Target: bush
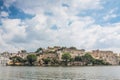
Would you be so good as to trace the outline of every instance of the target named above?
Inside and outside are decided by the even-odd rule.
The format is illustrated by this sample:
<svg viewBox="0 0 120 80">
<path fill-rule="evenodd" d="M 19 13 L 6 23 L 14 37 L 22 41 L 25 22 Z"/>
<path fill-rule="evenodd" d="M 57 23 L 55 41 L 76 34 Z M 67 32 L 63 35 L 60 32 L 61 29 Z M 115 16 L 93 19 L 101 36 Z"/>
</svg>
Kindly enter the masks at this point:
<svg viewBox="0 0 120 80">
<path fill-rule="evenodd" d="M 50 58 L 46 58 L 44 59 L 43 60 L 44 64 L 49 64 L 50 60 L 51 62 Z"/>
<path fill-rule="evenodd" d="M 14 56 L 9 59 L 12 60 L 14 63 L 19 62 L 21 63 L 24 62 L 24 59 L 19 56 Z"/>
<path fill-rule="evenodd" d="M 34 65 L 32 64 L 37 60 L 37 56 L 33 54 L 29 54 L 27 57 L 27 61 L 28 61 L 30 65 Z"/>
<path fill-rule="evenodd" d="M 67 66 L 69 61 L 70 61 L 71 57 L 70 53 L 63 53 L 62 56 L 63 61 L 64 61 L 66 66 Z"/>
<path fill-rule="evenodd" d="M 75 59 L 75 61 L 82 61 L 82 57 L 80 56 L 76 56 Z"/>
</svg>

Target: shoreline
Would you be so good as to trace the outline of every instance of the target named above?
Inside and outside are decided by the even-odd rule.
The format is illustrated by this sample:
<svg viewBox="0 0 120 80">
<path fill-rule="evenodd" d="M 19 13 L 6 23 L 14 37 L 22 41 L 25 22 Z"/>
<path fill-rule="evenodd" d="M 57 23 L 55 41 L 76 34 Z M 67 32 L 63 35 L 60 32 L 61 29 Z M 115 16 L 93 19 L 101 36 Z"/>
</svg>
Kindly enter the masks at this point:
<svg viewBox="0 0 120 80">
<path fill-rule="evenodd" d="M 120 66 L 120 65 L 89 65 L 85 66 L 87 65 L 79 66 L 61 66 L 63 65 L 57 66 L 51 66 L 47 65 L 43 66 L 38 66 L 32 65 L 34 66 L 26 65 L 2 65 L 5 66 L 19 66 L 17 67 L 22 66 L 28 67 L 26 66 L 31 67 L 97 67 L 102 66 L 100 67 L 104 66 L 102 67 L 107 66 Z"/>
<path fill-rule="evenodd" d="M 103 65 L 105 66 L 3 66 L 6 67 L 17 67 L 15 68 L 25 67 L 30 68 L 28 67 L 35 68 L 33 67 L 42 68 L 90 68 L 99 67 L 97 68 L 102 67 L 100 68 L 104 67 L 102 68 L 107 67 L 105 68 L 110 67 L 120 67 L 120 65 L 107 65 L 109 66 Z M 2 66 L 2 65 L 1 64 L 1 66 Z"/>
</svg>

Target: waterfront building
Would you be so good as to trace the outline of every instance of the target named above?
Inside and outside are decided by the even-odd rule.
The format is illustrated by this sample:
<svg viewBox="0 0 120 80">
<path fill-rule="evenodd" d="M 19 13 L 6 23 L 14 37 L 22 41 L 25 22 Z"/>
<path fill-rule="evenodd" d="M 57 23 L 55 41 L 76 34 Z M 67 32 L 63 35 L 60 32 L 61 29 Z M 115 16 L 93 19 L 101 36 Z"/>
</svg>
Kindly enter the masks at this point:
<svg viewBox="0 0 120 80">
<path fill-rule="evenodd" d="M 93 58 L 102 60 L 109 63 L 113 65 L 118 65 L 119 64 L 119 60 L 117 54 L 113 53 L 113 51 L 104 51 L 98 50 L 94 50 L 91 52 L 90 53 Z"/>
</svg>

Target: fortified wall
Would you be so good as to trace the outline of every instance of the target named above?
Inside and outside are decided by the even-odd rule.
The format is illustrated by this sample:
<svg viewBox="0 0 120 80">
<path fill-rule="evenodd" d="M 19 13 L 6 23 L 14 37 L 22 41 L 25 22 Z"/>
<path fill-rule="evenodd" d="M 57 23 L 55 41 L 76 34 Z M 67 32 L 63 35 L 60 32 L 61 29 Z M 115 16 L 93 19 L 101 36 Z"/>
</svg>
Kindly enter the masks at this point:
<svg viewBox="0 0 120 80">
<path fill-rule="evenodd" d="M 98 50 L 94 50 L 90 53 L 93 58 L 103 60 L 106 62 L 107 62 L 113 65 L 118 65 L 119 64 L 119 60 L 117 54 L 113 53 L 113 51 L 104 51 Z"/>
</svg>

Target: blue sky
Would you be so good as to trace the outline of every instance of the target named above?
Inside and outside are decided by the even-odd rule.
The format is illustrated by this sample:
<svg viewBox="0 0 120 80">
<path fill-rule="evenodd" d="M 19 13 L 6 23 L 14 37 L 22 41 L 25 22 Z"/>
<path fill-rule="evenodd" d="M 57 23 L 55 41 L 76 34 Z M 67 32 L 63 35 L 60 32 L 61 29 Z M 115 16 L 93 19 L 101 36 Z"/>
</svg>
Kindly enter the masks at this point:
<svg viewBox="0 0 120 80">
<path fill-rule="evenodd" d="M 40 47 L 57 46 L 65 46 L 67 47 L 74 46 L 80 49 L 83 48 L 87 50 L 98 49 L 107 50 L 111 50 L 116 52 L 120 52 L 119 48 L 120 46 L 120 42 L 119 44 L 120 38 L 120 5 L 119 7 L 120 1 L 118 0 L 43 0 L 35 0 L 37 1 L 29 0 L 0 0 L 0 52 L 7 51 L 11 52 L 15 52 L 22 49 L 25 49 L 29 51 L 34 51 L 38 48 Z"/>
</svg>

